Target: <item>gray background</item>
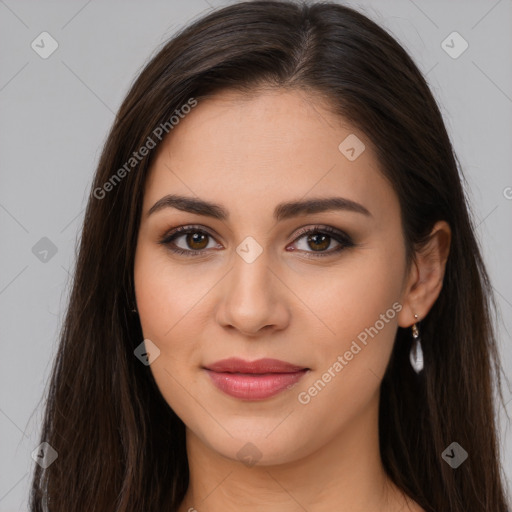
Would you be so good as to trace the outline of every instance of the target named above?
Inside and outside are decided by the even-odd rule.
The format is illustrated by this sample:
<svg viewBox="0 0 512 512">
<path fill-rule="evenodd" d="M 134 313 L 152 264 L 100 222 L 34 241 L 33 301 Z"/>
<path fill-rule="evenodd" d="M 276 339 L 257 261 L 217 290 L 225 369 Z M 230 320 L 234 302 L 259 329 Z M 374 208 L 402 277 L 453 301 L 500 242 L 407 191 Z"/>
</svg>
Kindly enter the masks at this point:
<svg viewBox="0 0 512 512">
<path fill-rule="evenodd" d="M 64 315 L 74 261 L 74 251 L 92 178 L 103 142 L 117 110 L 133 79 L 150 57 L 180 27 L 208 11 L 228 2 L 208 0 L 133 1 L 28 1 L 0 0 L 0 156 L 1 160 L 0 223 L 2 238 L 0 266 L 0 304 L 2 339 L 0 394 L 0 512 L 27 510 L 27 495 L 33 463 L 30 455 L 37 445 L 47 380 L 56 349 L 58 332 Z M 347 2 L 389 30 L 406 48 L 424 73 L 441 108 L 452 142 L 467 176 L 477 229 L 500 308 L 499 341 L 506 375 L 512 375 L 511 327 L 512 323 L 512 121 L 512 0 L 488 1 L 449 1 L 396 0 Z M 508 482 L 512 477 L 512 437 L 506 415 L 500 410 L 501 443 Z M 45 30 L 58 42 L 58 49 L 44 60 L 31 47 L 31 43 Z M 455 30 L 470 44 L 467 50 L 455 60 L 440 45 Z M 58 251 L 43 261 L 31 250 L 44 236 L 51 240 Z M 505 388 L 508 415 L 512 414 L 512 390 Z"/>
</svg>

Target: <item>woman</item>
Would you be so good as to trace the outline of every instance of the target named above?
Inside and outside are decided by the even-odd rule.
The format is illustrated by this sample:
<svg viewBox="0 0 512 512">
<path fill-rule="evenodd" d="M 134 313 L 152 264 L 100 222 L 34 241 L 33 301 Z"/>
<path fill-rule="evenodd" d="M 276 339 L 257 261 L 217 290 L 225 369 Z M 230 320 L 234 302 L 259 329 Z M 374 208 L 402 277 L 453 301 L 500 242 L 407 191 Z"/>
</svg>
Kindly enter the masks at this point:
<svg viewBox="0 0 512 512">
<path fill-rule="evenodd" d="M 235 4 L 215 11 L 182 30 L 147 64 L 125 99 L 103 149 L 86 211 L 73 289 L 52 377 L 41 440 L 59 455 L 46 469 L 36 464 L 31 497 L 31 511 L 144 511 L 287 510 L 506 512 L 507 506 L 499 459 L 492 390 L 500 375 L 491 311 L 491 289 L 468 212 L 457 161 L 437 105 L 421 73 L 401 46 L 384 30 L 355 10 L 340 5 L 258 1 Z"/>
</svg>

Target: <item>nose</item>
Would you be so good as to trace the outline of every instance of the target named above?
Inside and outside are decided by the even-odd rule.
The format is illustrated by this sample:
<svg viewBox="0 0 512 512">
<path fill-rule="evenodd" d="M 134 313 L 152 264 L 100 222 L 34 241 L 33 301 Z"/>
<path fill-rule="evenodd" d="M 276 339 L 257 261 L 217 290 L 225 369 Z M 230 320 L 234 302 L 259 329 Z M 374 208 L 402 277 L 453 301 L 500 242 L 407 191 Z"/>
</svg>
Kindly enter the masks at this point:
<svg viewBox="0 0 512 512">
<path fill-rule="evenodd" d="M 218 323 L 223 327 L 235 329 L 245 336 L 256 337 L 262 334 L 267 335 L 272 330 L 282 330 L 289 324 L 290 316 L 290 311 L 287 299 L 291 293 L 283 282 L 283 278 L 276 269 L 271 268 L 264 251 L 255 261 L 249 263 L 237 255 L 233 267 L 223 281 L 223 286 L 219 288 L 220 299 L 216 315 Z"/>
</svg>

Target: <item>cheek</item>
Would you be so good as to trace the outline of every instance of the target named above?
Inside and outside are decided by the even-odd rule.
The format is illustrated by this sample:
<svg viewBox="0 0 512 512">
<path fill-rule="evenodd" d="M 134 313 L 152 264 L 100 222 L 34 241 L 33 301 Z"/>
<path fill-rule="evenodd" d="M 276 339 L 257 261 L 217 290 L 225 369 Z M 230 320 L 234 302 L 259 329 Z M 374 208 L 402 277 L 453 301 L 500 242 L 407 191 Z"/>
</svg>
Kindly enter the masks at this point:
<svg viewBox="0 0 512 512">
<path fill-rule="evenodd" d="M 315 371 L 308 384 L 330 371 L 323 380 L 333 382 L 329 387 L 336 388 L 346 397 L 350 397 L 354 391 L 361 401 L 361 393 L 372 394 L 379 385 L 385 371 L 393 346 L 397 327 L 398 313 L 402 308 L 400 303 L 402 282 L 404 277 L 405 263 L 405 256 L 399 239 L 395 245 L 384 243 L 367 250 L 363 249 L 342 267 L 333 270 L 327 278 L 316 280 L 318 286 L 310 287 L 305 302 L 312 305 L 318 327 L 314 340 L 316 359 Z M 333 373 L 344 377 L 332 378 Z"/>
<path fill-rule="evenodd" d="M 213 278 L 205 277 L 200 279 L 190 266 L 179 269 L 171 264 L 164 251 L 151 248 L 146 244 L 137 249 L 135 261 L 134 277 L 139 315 L 144 336 L 160 343 L 164 351 L 177 337 L 176 333 L 190 320 L 188 316 L 196 308 L 200 308 L 200 299 L 213 284 Z"/>
<path fill-rule="evenodd" d="M 338 268 L 334 268 L 323 276 L 319 276 L 314 287 L 310 286 L 305 301 L 313 306 L 315 312 L 329 329 L 334 336 L 339 335 L 352 337 L 365 328 L 375 323 L 400 297 L 404 268 L 404 256 L 398 251 L 383 247 L 352 254 L 351 259 Z M 306 282 L 310 278 L 304 278 Z"/>
<path fill-rule="evenodd" d="M 196 377 L 190 370 L 202 364 L 200 346 L 201 322 L 197 321 L 202 312 L 201 299 L 214 284 L 213 277 L 198 280 L 197 275 L 190 266 L 177 273 L 163 253 L 141 244 L 136 253 L 134 275 L 138 311 L 144 338 L 152 341 L 160 349 L 160 356 L 151 363 L 150 368 L 156 383 L 165 400 L 180 417 L 187 418 L 191 403 L 190 396 L 187 392 Z"/>
</svg>

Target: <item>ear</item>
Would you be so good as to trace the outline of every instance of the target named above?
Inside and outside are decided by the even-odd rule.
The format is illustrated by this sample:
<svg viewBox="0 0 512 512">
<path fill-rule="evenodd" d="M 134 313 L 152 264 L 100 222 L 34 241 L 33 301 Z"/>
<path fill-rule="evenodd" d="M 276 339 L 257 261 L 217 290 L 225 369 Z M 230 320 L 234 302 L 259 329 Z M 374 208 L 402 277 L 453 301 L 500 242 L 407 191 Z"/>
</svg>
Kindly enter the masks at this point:
<svg viewBox="0 0 512 512">
<path fill-rule="evenodd" d="M 446 262 L 449 254 L 451 238 L 451 230 L 449 224 L 444 221 L 438 221 L 433 227 L 426 245 L 416 252 L 403 290 L 401 303 L 403 307 L 398 316 L 398 323 L 400 327 L 409 327 L 417 321 L 414 315 L 418 315 L 418 320 L 424 319 L 437 299 L 441 291 L 445 272 Z"/>
</svg>

